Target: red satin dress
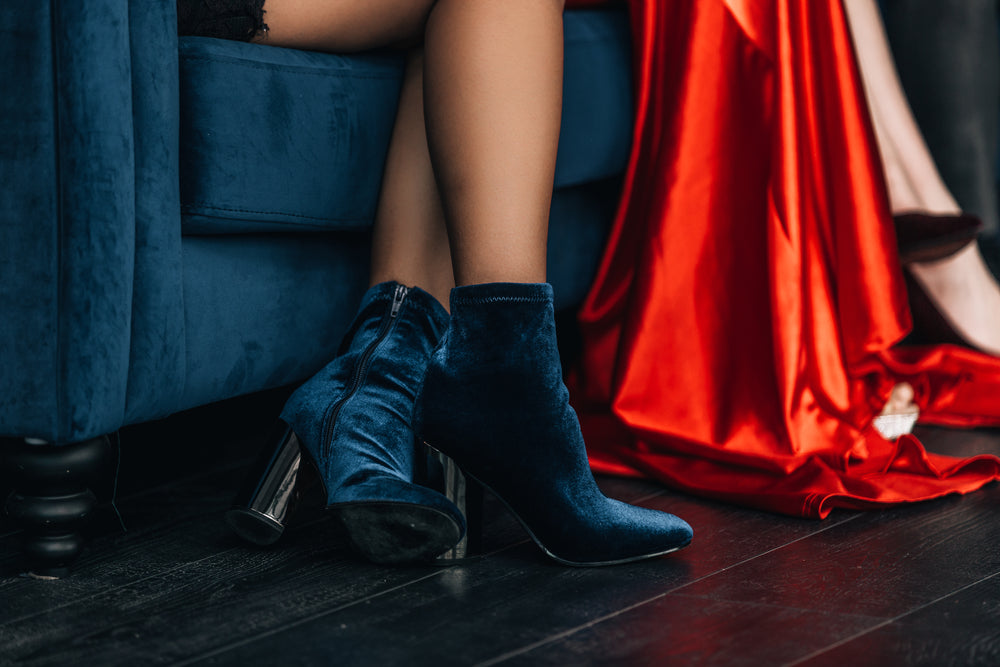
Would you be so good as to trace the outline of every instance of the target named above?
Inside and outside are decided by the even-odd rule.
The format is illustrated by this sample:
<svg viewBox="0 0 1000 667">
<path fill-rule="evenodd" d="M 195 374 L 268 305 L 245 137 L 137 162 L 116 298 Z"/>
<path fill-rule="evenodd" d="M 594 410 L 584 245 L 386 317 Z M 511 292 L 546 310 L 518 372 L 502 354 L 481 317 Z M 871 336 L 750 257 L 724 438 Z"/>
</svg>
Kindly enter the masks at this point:
<svg viewBox="0 0 1000 667">
<path fill-rule="evenodd" d="M 960 459 L 928 453 L 914 436 L 887 442 L 871 426 L 896 382 L 912 383 L 923 422 L 954 426 L 1000 425 L 1000 359 L 952 346 L 896 348 L 911 324 L 880 161 L 841 3 L 815 0 L 630 0 L 634 38 L 637 111 L 633 148 L 620 207 L 598 275 L 580 315 L 585 344 L 583 360 L 568 378 L 595 471 L 648 477 L 695 494 L 796 516 L 825 517 L 835 507 L 859 509 L 971 491 L 1000 478 L 1000 459 L 988 456 Z M 600 4 L 581 0 L 569 6 Z"/>
</svg>

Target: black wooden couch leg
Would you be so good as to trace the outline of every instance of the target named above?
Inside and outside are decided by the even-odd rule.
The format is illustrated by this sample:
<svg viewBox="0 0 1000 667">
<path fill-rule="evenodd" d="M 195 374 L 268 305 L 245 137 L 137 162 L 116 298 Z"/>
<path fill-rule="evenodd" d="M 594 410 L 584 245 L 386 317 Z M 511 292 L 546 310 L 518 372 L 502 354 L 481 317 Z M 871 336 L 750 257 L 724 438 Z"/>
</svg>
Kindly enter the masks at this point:
<svg viewBox="0 0 1000 667">
<path fill-rule="evenodd" d="M 5 504 L 6 513 L 23 529 L 23 550 L 29 574 L 40 577 L 59 578 L 69 574 L 70 568 L 83 549 L 82 527 L 96 503 L 96 496 L 89 487 L 102 471 L 104 463 L 109 460 L 110 442 L 106 435 L 86 441 L 64 445 L 54 445 L 21 440 L 4 440 L 2 451 L 5 472 L 9 475 L 12 490 Z"/>
</svg>

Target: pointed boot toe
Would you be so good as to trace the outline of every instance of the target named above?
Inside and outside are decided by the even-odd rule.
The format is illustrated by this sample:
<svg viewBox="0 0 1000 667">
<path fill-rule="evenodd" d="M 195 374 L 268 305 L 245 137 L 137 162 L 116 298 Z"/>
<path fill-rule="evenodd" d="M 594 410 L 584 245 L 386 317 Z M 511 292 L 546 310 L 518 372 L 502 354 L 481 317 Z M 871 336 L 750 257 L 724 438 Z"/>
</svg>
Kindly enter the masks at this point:
<svg viewBox="0 0 1000 667">
<path fill-rule="evenodd" d="M 579 424 L 563 382 L 556 341 L 551 287 L 546 284 L 499 283 L 459 287 L 452 291 L 450 326 L 430 361 L 416 408 L 414 425 L 423 441 L 454 459 L 464 472 L 497 495 L 512 511 L 543 551 L 562 564 L 582 566 L 611 565 L 664 555 L 686 546 L 694 536 L 690 526 L 675 515 L 636 507 L 605 497 L 599 490 L 590 469 Z"/>
</svg>

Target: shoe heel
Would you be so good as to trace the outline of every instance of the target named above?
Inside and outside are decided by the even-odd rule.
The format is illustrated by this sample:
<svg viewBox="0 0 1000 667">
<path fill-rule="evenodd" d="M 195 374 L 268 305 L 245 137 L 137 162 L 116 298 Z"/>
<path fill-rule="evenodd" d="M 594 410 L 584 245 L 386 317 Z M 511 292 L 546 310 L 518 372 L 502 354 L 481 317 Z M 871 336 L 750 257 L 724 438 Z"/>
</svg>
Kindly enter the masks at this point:
<svg viewBox="0 0 1000 667">
<path fill-rule="evenodd" d="M 452 548 L 435 559 L 436 564 L 448 565 L 457 564 L 465 560 L 476 559 L 482 555 L 482 527 L 483 487 L 477 482 L 464 474 L 457 464 L 448 456 L 428 445 L 428 457 L 434 465 L 440 469 L 439 490 L 450 501 L 456 505 L 466 518 L 466 532 L 462 539 Z"/>
<path fill-rule="evenodd" d="M 243 539 L 258 545 L 270 545 L 277 541 L 283 533 L 287 519 L 292 514 L 302 495 L 298 482 L 302 463 L 299 440 L 290 426 L 280 420 L 268 438 L 267 442 L 225 518 L 232 530 Z"/>
</svg>

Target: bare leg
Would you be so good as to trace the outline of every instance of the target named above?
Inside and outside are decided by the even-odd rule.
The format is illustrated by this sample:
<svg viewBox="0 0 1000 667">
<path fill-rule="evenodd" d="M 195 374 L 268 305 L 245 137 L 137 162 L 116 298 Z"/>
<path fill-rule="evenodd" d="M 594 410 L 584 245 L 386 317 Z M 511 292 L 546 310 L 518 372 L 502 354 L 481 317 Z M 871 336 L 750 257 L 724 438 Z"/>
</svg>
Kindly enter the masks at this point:
<svg viewBox="0 0 1000 667">
<path fill-rule="evenodd" d="M 411 55 L 403 87 L 394 131 L 386 164 L 374 230 L 372 255 L 371 284 L 392 280 L 408 285 L 417 285 L 429 292 L 447 307 L 449 293 L 455 282 L 443 212 L 428 151 L 423 109 L 423 54 L 417 50 Z"/>
<path fill-rule="evenodd" d="M 921 133 L 910 111 L 908 103 L 899 81 L 875 0 L 844 0 L 871 114 L 888 181 L 891 204 L 894 212 L 914 210 L 945 214 L 958 213 L 960 208 L 941 179 Z"/>
<path fill-rule="evenodd" d="M 894 212 L 916 210 L 945 215 L 957 213 L 961 210 L 940 177 L 910 110 L 898 79 L 878 11 L 873 0 L 844 0 L 889 187 L 890 201 Z M 973 244 L 962 251 L 940 262 L 914 264 L 909 268 L 955 329 L 974 345 L 987 352 L 1000 356 L 1000 288 L 987 268 L 977 245 Z"/>
<path fill-rule="evenodd" d="M 970 342 L 981 350 L 1000 357 L 1000 287 L 987 267 L 976 244 L 971 244 L 966 248 L 953 256 L 939 262 L 915 264 L 911 268 L 914 277 L 919 281 L 954 328 Z"/>
<path fill-rule="evenodd" d="M 544 282 L 548 220 L 561 115 L 562 67 L 562 0 L 438 0 L 426 30 L 425 103 L 429 144 L 447 219 L 456 281 L 459 285 L 489 282 Z"/>
<path fill-rule="evenodd" d="M 392 280 L 408 285 L 417 285 L 434 295 L 446 307 L 454 278 L 444 218 L 428 150 L 423 108 L 423 56 L 421 50 L 414 50 L 408 61 L 393 133 L 385 167 L 373 234 L 371 284 Z M 434 0 L 267 0 L 265 7 L 269 32 L 257 40 L 272 45 L 332 52 L 342 52 L 413 44 L 421 40 Z"/>
<path fill-rule="evenodd" d="M 370 302 L 359 314 L 352 335 L 344 341 L 347 350 L 293 393 L 281 413 L 322 472 L 326 498 L 356 550 L 377 563 L 425 561 L 456 545 L 465 525 L 461 509 L 441 494 L 412 482 L 422 453 L 415 445 L 410 416 L 427 362 L 450 320 L 425 293 L 402 291 L 389 284 L 367 294 L 384 298 Z M 422 56 L 415 50 L 407 64 L 396 121 L 385 166 L 373 236 L 372 283 L 394 281 L 426 288 L 444 305 L 454 281 L 445 226 L 427 146 L 422 97 Z M 266 18 L 270 32 L 260 40 L 276 45 L 337 52 L 420 43 L 433 0 L 268 0 Z M 336 427 L 328 428 L 336 404 Z"/>
<path fill-rule="evenodd" d="M 898 72 L 909 103 L 942 178 L 964 210 L 980 216 L 985 224 L 984 235 L 995 238 L 998 232 L 996 178 L 997 119 L 1000 108 L 1000 37 L 997 30 L 1000 8 L 996 0 L 887 0 L 881 4 L 887 33 Z"/>
<path fill-rule="evenodd" d="M 545 282 L 546 241 L 562 103 L 562 0 L 438 0 L 425 33 L 425 107 L 430 150 L 446 215 L 457 285 L 448 332 L 428 363 L 417 407 L 420 437 L 450 457 L 504 499 L 550 556 L 565 564 L 611 564 L 665 554 L 687 545 L 693 536 L 690 526 L 671 514 L 624 506 L 603 496 L 590 473 L 579 422 L 568 400 L 557 350 L 551 288 Z"/>
<path fill-rule="evenodd" d="M 423 69 L 426 124 L 419 112 L 419 57 L 410 64 L 384 179 L 373 248 L 373 283 L 387 278 L 424 286 L 440 299 L 455 278 L 461 284 L 501 281 L 544 282 L 548 218 L 561 113 L 562 67 L 562 0 L 421 0 L 267 0 L 268 34 L 258 39 L 274 45 L 328 51 L 345 51 L 411 43 L 423 33 L 427 50 Z M 440 231 L 440 204 L 433 187 L 441 194 L 447 219 L 454 273 L 443 264 L 447 249 Z M 435 170 L 431 175 L 421 124 L 425 126 Z"/>
</svg>

